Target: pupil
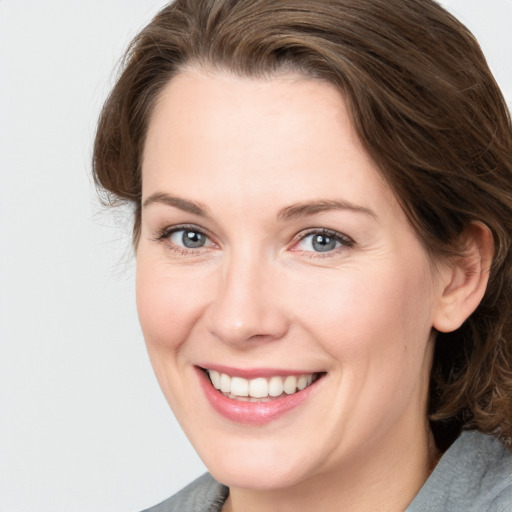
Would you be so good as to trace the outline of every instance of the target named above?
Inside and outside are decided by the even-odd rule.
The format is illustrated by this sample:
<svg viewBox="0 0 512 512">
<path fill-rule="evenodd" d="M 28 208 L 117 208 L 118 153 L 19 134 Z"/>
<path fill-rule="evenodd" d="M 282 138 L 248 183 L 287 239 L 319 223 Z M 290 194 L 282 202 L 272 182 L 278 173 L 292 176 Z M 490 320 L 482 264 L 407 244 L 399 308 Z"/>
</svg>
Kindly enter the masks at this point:
<svg viewBox="0 0 512 512">
<path fill-rule="evenodd" d="M 188 248 L 195 248 L 202 247 L 205 242 L 205 238 L 203 234 L 197 232 L 191 231 L 184 231 L 182 239 L 183 245 Z"/>
<path fill-rule="evenodd" d="M 326 252 L 335 249 L 336 244 L 336 240 L 328 236 L 319 234 L 314 236 L 312 244 L 314 249 L 318 252 Z"/>
</svg>

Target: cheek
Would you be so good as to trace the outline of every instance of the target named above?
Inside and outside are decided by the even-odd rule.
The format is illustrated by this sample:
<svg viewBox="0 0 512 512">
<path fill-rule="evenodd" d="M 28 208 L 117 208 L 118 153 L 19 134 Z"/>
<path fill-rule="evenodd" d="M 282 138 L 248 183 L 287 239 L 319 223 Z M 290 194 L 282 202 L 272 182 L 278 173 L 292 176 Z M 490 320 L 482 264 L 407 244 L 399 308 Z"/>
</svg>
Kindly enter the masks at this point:
<svg viewBox="0 0 512 512">
<path fill-rule="evenodd" d="M 390 425 L 408 409 L 414 410 L 418 416 L 423 414 L 424 401 L 427 391 L 431 357 L 431 304 L 428 299 L 428 281 L 415 271 L 411 273 L 404 272 L 405 267 L 387 267 L 386 272 L 364 272 L 353 278 L 340 281 L 339 286 L 330 288 L 323 301 L 310 301 L 308 313 L 311 329 L 315 330 L 316 338 L 322 340 L 323 348 L 337 364 L 334 370 L 339 376 L 340 385 L 333 402 L 344 404 L 344 410 L 351 410 L 354 416 L 346 421 L 353 422 L 355 430 L 361 429 L 362 418 L 366 418 L 371 425 Z M 374 418 L 376 423 L 372 423 L 368 418 Z"/>
<path fill-rule="evenodd" d="M 138 256 L 137 263 L 136 296 L 139 319 L 148 350 L 162 350 L 177 349 L 183 342 L 187 334 L 193 327 L 201 309 L 204 298 L 201 294 L 201 287 L 196 286 L 193 278 L 185 279 L 175 270 L 170 269 L 164 262 Z"/>
<path fill-rule="evenodd" d="M 184 373 L 188 369 L 187 345 L 186 341 L 197 322 L 204 298 L 200 294 L 201 287 L 194 286 L 194 280 L 183 279 L 183 273 L 173 271 L 165 261 L 160 261 L 156 258 L 146 258 L 138 252 L 137 259 L 136 295 L 139 319 L 150 360 L 160 386 L 171 408 L 178 414 L 182 405 L 179 398 L 188 395 Z"/>
<path fill-rule="evenodd" d="M 293 301 L 300 322 L 317 340 L 321 340 L 324 349 L 335 359 L 343 363 L 364 366 L 371 365 L 374 360 L 396 365 L 410 366 L 411 359 L 417 358 L 416 365 L 420 362 L 431 331 L 432 304 L 429 298 L 429 282 L 427 276 L 416 269 L 407 269 L 406 264 L 382 262 L 379 266 L 367 267 L 362 272 L 352 269 L 320 279 L 303 282 L 299 289 L 291 290 L 289 296 Z"/>
</svg>

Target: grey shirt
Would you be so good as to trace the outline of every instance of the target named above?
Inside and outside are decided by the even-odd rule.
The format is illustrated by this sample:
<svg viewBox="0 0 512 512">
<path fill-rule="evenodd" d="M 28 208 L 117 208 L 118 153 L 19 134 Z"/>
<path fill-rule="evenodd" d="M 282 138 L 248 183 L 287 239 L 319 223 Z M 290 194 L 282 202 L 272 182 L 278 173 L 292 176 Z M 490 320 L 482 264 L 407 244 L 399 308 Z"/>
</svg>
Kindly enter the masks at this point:
<svg viewBox="0 0 512 512">
<path fill-rule="evenodd" d="M 502 443 L 493 437 L 473 431 L 463 432 L 443 456 L 431 475 L 405 512 L 512 512 L 512 454 L 506 450 Z M 167 500 L 143 512 L 219 512 L 228 495 L 228 488 L 214 480 L 209 474 L 205 474 L 175 495 Z"/>
</svg>

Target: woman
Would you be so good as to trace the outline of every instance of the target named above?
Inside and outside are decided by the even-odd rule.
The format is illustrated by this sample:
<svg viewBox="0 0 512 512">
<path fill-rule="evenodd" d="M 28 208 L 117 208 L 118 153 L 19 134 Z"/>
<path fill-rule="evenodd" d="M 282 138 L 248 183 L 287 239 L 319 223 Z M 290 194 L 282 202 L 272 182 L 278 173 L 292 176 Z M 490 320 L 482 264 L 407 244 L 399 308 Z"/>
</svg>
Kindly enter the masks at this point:
<svg viewBox="0 0 512 512">
<path fill-rule="evenodd" d="M 161 11 L 133 42 L 122 74 L 104 108 L 95 141 L 94 168 L 97 181 L 110 195 L 133 203 L 139 317 L 155 373 L 173 411 L 211 473 L 151 511 L 395 510 L 512 510 L 512 459 L 505 446 L 512 438 L 512 342 L 510 300 L 512 269 L 512 132 L 507 108 L 478 46 L 468 30 L 432 0 L 204 0 L 178 0 Z"/>
</svg>

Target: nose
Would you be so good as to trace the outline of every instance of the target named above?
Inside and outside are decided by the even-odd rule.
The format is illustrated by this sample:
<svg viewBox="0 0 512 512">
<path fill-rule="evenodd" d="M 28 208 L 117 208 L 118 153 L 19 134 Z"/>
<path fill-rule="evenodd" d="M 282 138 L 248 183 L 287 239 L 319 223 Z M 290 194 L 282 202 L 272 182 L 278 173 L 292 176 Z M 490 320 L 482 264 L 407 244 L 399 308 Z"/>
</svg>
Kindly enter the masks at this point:
<svg viewBox="0 0 512 512">
<path fill-rule="evenodd" d="M 272 341 L 282 338 L 288 330 L 288 321 L 281 295 L 279 291 L 279 280 L 273 272 L 259 258 L 242 256 L 238 258 L 233 257 L 230 262 L 220 272 L 215 296 L 210 304 L 206 313 L 206 323 L 211 334 L 224 342 L 243 348 L 254 345 L 254 341 Z"/>
</svg>

